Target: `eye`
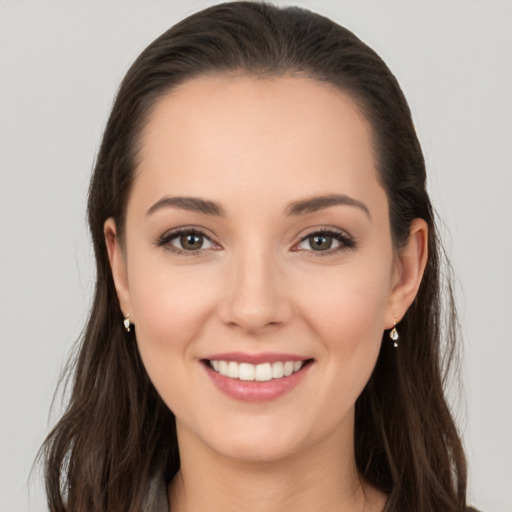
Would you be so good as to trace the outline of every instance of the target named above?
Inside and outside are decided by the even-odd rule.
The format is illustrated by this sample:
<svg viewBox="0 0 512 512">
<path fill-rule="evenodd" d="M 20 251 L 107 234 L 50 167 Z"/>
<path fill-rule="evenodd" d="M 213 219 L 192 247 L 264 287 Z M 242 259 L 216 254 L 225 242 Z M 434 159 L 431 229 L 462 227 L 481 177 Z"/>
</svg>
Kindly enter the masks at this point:
<svg viewBox="0 0 512 512">
<path fill-rule="evenodd" d="M 166 249 L 172 252 L 189 255 L 193 255 L 202 250 L 215 249 L 217 246 L 212 242 L 210 238 L 200 231 L 196 229 L 182 229 L 166 233 L 158 240 L 157 245 Z"/>
<path fill-rule="evenodd" d="M 332 230 L 317 230 L 308 234 L 295 246 L 294 250 L 299 250 L 312 251 L 318 253 L 322 253 L 331 254 L 336 253 L 342 250 L 355 247 L 355 243 L 352 237 L 340 231 L 336 231 Z"/>
</svg>

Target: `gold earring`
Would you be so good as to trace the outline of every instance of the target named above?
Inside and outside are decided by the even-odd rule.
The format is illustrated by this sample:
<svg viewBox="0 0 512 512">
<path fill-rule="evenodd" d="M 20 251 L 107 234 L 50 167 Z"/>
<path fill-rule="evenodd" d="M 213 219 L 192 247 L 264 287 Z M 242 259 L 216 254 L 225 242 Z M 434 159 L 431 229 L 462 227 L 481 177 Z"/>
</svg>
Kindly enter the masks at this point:
<svg viewBox="0 0 512 512">
<path fill-rule="evenodd" d="M 399 339 L 399 335 L 397 330 L 396 327 L 396 321 L 397 317 L 396 315 L 392 315 L 394 316 L 394 325 L 392 329 L 389 334 L 390 338 L 392 339 L 394 343 L 393 344 L 394 348 L 398 348 L 398 344 L 397 340 Z"/>
<path fill-rule="evenodd" d="M 123 323 L 125 328 L 126 332 L 130 332 L 130 327 L 131 323 L 129 318 L 130 316 L 130 314 L 128 312 L 124 317 Z"/>
</svg>

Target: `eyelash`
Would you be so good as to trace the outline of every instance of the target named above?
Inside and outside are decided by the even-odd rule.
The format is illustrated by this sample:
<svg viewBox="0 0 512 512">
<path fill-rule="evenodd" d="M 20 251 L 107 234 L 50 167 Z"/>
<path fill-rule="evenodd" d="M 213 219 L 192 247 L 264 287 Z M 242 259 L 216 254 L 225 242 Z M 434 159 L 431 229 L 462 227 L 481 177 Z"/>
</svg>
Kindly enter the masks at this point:
<svg viewBox="0 0 512 512">
<path fill-rule="evenodd" d="M 206 250 L 212 250 L 210 249 L 202 249 L 187 251 L 174 247 L 169 243 L 173 240 L 183 235 L 196 235 L 209 240 L 213 245 L 214 243 L 208 235 L 200 229 L 193 227 L 188 227 L 184 226 L 184 227 L 173 230 L 164 234 L 157 240 L 156 245 L 163 248 L 166 250 L 175 254 L 187 256 L 194 256 Z"/>
<path fill-rule="evenodd" d="M 324 251 L 319 251 L 309 250 L 310 254 L 316 257 L 325 257 L 342 252 L 343 251 L 357 248 L 356 241 L 352 236 L 345 232 L 340 230 L 335 230 L 331 228 L 314 228 L 305 234 L 296 245 L 298 245 L 305 241 L 312 236 L 323 236 L 332 238 L 341 244 L 338 247 Z M 296 249 L 298 252 L 300 249 Z"/>
<path fill-rule="evenodd" d="M 338 247 L 324 251 L 315 251 L 312 249 L 308 251 L 315 257 L 323 257 L 335 254 L 345 250 L 357 248 L 355 239 L 347 233 L 329 228 L 315 228 L 305 234 L 294 247 L 302 243 L 312 236 L 323 236 L 332 238 L 341 244 Z M 163 234 L 157 241 L 155 245 L 175 254 L 187 256 L 195 256 L 202 252 L 217 249 L 210 249 L 184 250 L 172 246 L 170 242 L 183 235 L 196 235 L 204 238 L 216 245 L 204 231 L 194 227 L 182 227 Z M 292 249 L 297 252 L 302 249 Z"/>
</svg>

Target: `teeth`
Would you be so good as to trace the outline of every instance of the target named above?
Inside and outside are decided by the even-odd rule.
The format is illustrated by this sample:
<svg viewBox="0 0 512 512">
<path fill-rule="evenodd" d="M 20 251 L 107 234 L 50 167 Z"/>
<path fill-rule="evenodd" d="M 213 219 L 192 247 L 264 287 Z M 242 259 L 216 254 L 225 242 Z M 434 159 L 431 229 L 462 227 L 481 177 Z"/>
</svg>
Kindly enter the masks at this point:
<svg viewBox="0 0 512 512">
<path fill-rule="evenodd" d="M 243 363 L 239 365 L 235 362 L 230 363 L 239 366 L 239 376 L 240 380 L 249 381 L 251 381 L 255 379 L 255 366 L 251 364 Z M 229 375 L 225 375 L 228 376 L 229 378 Z"/>
<path fill-rule="evenodd" d="M 289 361 L 270 363 L 264 363 L 256 365 L 248 363 L 238 363 L 233 361 L 211 360 L 210 365 L 214 370 L 224 376 L 245 381 L 268 381 L 272 379 L 278 379 L 283 377 L 287 377 L 300 370 L 304 364 L 304 361 Z"/>
<path fill-rule="evenodd" d="M 256 365 L 255 380 L 260 381 L 267 381 L 272 379 L 272 368 L 270 363 L 266 363 L 262 364 Z"/>
<path fill-rule="evenodd" d="M 277 362 L 272 364 L 272 378 L 282 378 L 284 375 L 284 364 L 281 362 Z"/>
<path fill-rule="evenodd" d="M 219 361 L 218 363 L 219 367 L 218 371 L 223 375 L 227 376 L 228 374 L 228 363 L 225 361 Z"/>
<path fill-rule="evenodd" d="M 284 374 L 285 376 L 289 376 L 293 373 L 294 363 L 291 361 L 286 361 L 284 365 Z"/>
<path fill-rule="evenodd" d="M 227 376 L 231 378 L 239 378 L 239 365 L 235 362 L 229 362 L 228 365 L 227 372 Z"/>
</svg>

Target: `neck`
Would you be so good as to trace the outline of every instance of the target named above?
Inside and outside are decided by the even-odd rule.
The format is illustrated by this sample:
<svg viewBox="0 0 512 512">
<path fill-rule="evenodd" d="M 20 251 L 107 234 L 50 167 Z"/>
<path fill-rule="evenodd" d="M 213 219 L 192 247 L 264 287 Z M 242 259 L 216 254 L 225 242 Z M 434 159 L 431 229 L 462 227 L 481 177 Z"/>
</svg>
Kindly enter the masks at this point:
<svg viewBox="0 0 512 512">
<path fill-rule="evenodd" d="M 362 481 L 357 471 L 353 450 L 353 441 L 325 438 L 321 444 L 312 446 L 298 454 L 271 461 L 242 461 L 224 457 L 197 442 L 190 442 L 188 431 L 180 433 L 180 450 L 181 468 L 168 489 L 172 512 L 239 512 L 280 512 L 290 509 L 294 512 L 331 511 L 356 512 L 381 512 L 385 503 L 385 496 Z"/>
</svg>

